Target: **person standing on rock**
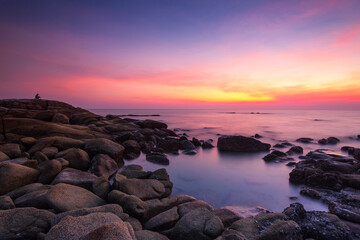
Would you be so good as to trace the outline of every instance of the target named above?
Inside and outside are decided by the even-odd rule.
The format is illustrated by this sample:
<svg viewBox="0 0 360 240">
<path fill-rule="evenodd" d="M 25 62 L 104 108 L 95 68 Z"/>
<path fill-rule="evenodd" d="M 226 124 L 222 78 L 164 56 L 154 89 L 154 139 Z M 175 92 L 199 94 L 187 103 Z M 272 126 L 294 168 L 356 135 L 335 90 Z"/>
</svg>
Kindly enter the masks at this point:
<svg viewBox="0 0 360 240">
<path fill-rule="evenodd" d="M 40 95 L 38 93 L 35 95 L 35 99 L 38 99 L 36 100 L 41 99 Z"/>
</svg>

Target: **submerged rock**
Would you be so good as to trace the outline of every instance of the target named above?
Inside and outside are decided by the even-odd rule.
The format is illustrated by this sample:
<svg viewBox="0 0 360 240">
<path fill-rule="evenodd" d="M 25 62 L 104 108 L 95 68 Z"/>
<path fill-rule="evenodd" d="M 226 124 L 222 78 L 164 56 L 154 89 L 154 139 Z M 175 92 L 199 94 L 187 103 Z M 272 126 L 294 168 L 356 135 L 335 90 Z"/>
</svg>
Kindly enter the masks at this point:
<svg viewBox="0 0 360 240">
<path fill-rule="evenodd" d="M 222 136 L 218 138 L 218 148 L 220 151 L 233 152 L 256 152 L 267 151 L 270 149 L 271 145 L 266 143 L 263 143 L 255 139 L 247 137 L 241 136 Z"/>
<path fill-rule="evenodd" d="M 159 164 L 164 165 L 169 165 L 169 160 L 165 154 L 161 153 L 153 152 L 154 153 L 150 153 L 146 155 L 146 160 L 150 162 Z"/>
</svg>

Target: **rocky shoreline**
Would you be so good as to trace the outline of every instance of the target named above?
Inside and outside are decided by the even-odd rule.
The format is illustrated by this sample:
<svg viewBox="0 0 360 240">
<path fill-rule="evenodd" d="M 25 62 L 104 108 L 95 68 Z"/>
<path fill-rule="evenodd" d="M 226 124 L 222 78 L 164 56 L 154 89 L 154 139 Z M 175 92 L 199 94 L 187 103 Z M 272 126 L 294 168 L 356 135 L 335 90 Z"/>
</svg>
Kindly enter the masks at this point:
<svg viewBox="0 0 360 240">
<path fill-rule="evenodd" d="M 243 215 L 228 208 L 215 209 L 207 203 L 187 195 L 172 195 L 172 183 L 166 169 L 162 168 L 152 172 L 146 171 L 139 165 L 126 165 L 123 159 L 134 159 L 146 153 L 146 160 L 161 165 L 169 165 L 168 153 L 195 155 L 198 148 L 214 148 L 214 143 L 178 135 L 164 123 L 152 120 L 138 120 L 110 115 L 104 117 L 59 101 L 17 99 L 13 100 L 0 100 L 0 239 L 130 239 L 134 240 L 157 239 L 161 240 L 200 239 L 234 240 L 271 239 L 358 239 L 360 231 L 360 150 L 349 146 L 342 148 L 349 156 L 336 155 L 325 150 L 317 150 L 303 155 L 303 148 L 284 142 L 274 145 L 278 149 L 290 147 L 289 151 L 273 150 L 263 159 L 268 162 L 285 162 L 295 167 L 288 176 L 291 183 L 305 185 L 300 194 L 325 202 L 329 205 L 329 212 L 306 211 L 300 203 L 293 203 L 281 213 L 275 213 L 264 210 L 255 216 Z M 240 136 L 220 136 L 217 145 L 218 151 L 243 152 L 256 152 L 269 151 L 272 145 L 256 140 L 262 136 L 257 135 L 253 138 Z M 318 144 L 338 144 L 338 138 L 319 139 Z M 313 142 L 311 138 L 299 138 L 299 142 Z M 300 157 L 301 161 L 295 162 L 293 157 Z"/>
</svg>

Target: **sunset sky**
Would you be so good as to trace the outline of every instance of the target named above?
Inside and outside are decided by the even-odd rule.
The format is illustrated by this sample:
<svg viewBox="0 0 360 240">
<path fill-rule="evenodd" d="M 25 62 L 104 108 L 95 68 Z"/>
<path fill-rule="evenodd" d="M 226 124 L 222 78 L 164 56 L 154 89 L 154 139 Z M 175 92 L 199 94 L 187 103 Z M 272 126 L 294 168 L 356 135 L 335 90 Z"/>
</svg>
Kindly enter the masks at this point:
<svg viewBox="0 0 360 240">
<path fill-rule="evenodd" d="M 176 1 L 164 0 L 93 1 L 1 0 L 0 5 L 0 98 L 33 98 L 37 92 L 44 98 L 65 101 L 77 106 L 89 108 L 219 108 L 236 109 L 240 108 L 333 109 L 360 109 L 360 0 L 291 1 L 203 0 Z"/>
</svg>

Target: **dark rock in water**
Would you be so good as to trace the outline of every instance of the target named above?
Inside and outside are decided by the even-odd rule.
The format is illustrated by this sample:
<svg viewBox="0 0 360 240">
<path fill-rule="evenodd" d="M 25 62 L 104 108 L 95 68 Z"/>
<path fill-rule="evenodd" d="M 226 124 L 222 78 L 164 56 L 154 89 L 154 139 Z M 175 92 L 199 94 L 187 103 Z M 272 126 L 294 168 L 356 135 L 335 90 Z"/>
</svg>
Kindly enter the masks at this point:
<svg viewBox="0 0 360 240">
<path fill-rule="evenodd" d="M 339 203 L 334 202 L 330 202 L 328 206 L 330 213 L 337 215 L 340 218 L 351 222 L 360 223 L 360 212 L 359 208 L 356 208 L 339 204 Z"/>
<path fill-rule="evenodd" d="M 262 138 L 262 136 L 258 134 L 254 134 L 256 135 L 253 137 L 258 138 Z"/>
<path fill-rule="evenodd" d="M 322 145 L 326 145 L 328 143 L 327 139 L 323 139 L 325 138 L 318 140 L 318 143 Z"/>
<path fill-rule="evenodd" d="M 132 170 L 139 171 L 143 171 L 143 167 L 141 165 L 133 164 L 129 164 L 131 165 L 126 165 L 121 169 L 124 170 Z"/>
<path fill-rule="evenodd" d="M 295 166 L 296 164 L 297 163 L 292 161 L 290 162 L 289 162 L 285 165 L 290 167 L 292 166 Z"/>
<path fill-rule="evenodd" d="M 179 140 L 180 141 L 188 140 L 189 139 L 185 136 L 187 135 L 184 135 L 180 137 Z"/>
<path fill-rule="evenodd" d="M 324 145 L 329 144 L 334 145 L 340 142 L 341 141 L 337 138 L 333 137 L 330 137 L 326 139 L 324 138 L 319 140 L 318 143 L 322 145 Z"/>
<path fill-rule="evenodd" d="M 270 154 L 269 154 L 262 158 L 264 159 L 264 160 L 268 162 L 273 161 L 275 161 L 287 156 L 285 153 L 277 150 L 272 151 Z"/>
<path fill-rule="evenodd" d="M 288 147 L 282 144 L 283 143 L 280 143 L 276 144 L 272 147 L 277 148 L 284 148 Z"/>
<path fill-rule="evenodd" d="M 292 196 L 288 198 L 293 201 L 298 200 L 298 197 L 294 196 Z"/>
<path fill-rule="evenodd" d="M 147 230 L 144 230 L 140 231 L 135 231 L 135 235 L 137 240 L 170 240 L 167 237 L 159 233 Z"/>
<path fill-rule="evenodd" d="M 221 221 L 215 214 L 204 208 L 200 208 L 190 212 L 179 220 L 176 224 L 172 232 L 171 239 L 178 240 L 188 239 L 207 240 L 213 239 L 222 234 L 224 227 Z"/>
<path fill-rule="evenodd" d="M 89 157 L 93 157 L 98 154 L 106 154 L 108 155 L 116 161 L 119 167 L 121 167 L 124 163 L 122 159 L 123 154 L 125 149 L 123 146 L 108 139 L 102 138 L 96 138 L 98 139 L 94 139 L 86 141 L 85 146 L 85 151 L 91 156 Z"/>
<path fill-rule="evenodd" d="M 4 240 L 20 240 L 37 239 L 38 234 L 43 233 L 47 233 L 50 228 L 50 220 L 55 214 L 50 212 L 46 210 L 42 210 L 34 208 L 16 208 L 14 209 L 0 211 L 0 217 L 1 221 L 0 226 L 0 238 Z"/>
<path fill-rule="evenodd" d="M 186 139 L 187 140 L 182 140 L 180 139 L 179 145 L 179 149 L 182 150 L 195 150 L 195 148 L 194 144 L 190 141 Z"/>
<path fill-rule="evenodd" d="M 169 160 L 165 154 L 161 153 L 150 153 L 146 155 L 146 160 L 150 162 L 159 164 L 164 165 L 169 165 Z"/>
<path fill-rule="evenodd" d="M 99 177 L 99 176 L 103 176 L 107 178 L 108 178 L 112 175 L 117 172 L 118 168 L 118 166 L 116 162 L 109 156 L 105 154 L 96 154 L 91 161 L 91 166 L 89 170 L 88 171 L 93 174 L 94 174 Z"/>
<path fill-rule="evenodd" d="M 354 158 L 358 160 L 360 160 L 360 148 L 355 148 L 353 154 Z"/>
<path fill-rule="evenodd" d="M 145 153 L 146 154 L 150 153 L 151 151 L 151 146 L 155 146 L 154 145 L 152 142 L 150 143 L 143 141 L 144 142 L 140 142 L 139 144 L 141 148 L 141 152 Z"/>
<path fill-rule="evenodd" d="M 336 216 L 332 214 L 326 212 L 310 211 L 307 212 L 300 203 L 293 203 L 287 208 L 283 211 L 289 218 L 298 223 L 301 228 L 302 234 L 305 240 L 306 238 L 321 239 L 347 240 L 350 240 L 352 239 L 350 230 L 348 226 L 344 223 Z"/>
<path fill-rule="evenodd" d="M 321 197 L 321 196 L 320 192 L 317 191 L 313 189 L 311 189 L 305 188 L 307 189 L 302 189 L 300 192 L 300 194 L 314 199 L 320 199 Z"/>
<path fill-rule="evenodd" d="M 194 146 L 199 147 L 197 146 L 201 146 L 201 142 L 196 138 L 193 137 L 192 142 L 194 145 Z"/>
<path fill-rule="evenodd" d="M 291 155 L 294 154 L 302 154 L 303 152 L 303 148 L 300 146 L 294 146 L 290 148 L 288 152 L 287 150 L 287 154 Z"/>
<path fill-rule="evenodd" d="M 350 146 L 344 146 L 340 148 L 342 149 L 341 150 L 346 152 L 350 155 L 352 155 L 354 152 L 355 148 Z"/>
<path fill-rule="evenodd" d="M 15 208 L 15 205 L 12 199 L 8 196 L 0 196 L 0 210 L 6 210 Z"/>
<path fill-rule="evenodd" d="M 38 170 L 17 164 L 13 163 L 0 163 L 0 195 L 2 195 L 15 189 L 22 186 L 32 183 L 36 181 L 40 172 Z"/>
<path fill-rule="evenodd" d="M 299 138 L 295 140 L 298 142 L 305 143 L 313 143 L 314 139 L 310 138 Z"/>
<path fill-rule="evenodd" d="M 160 148 L 164 150 L 164 152 L 172 153 L 173 152 L 177 152 L 179 149 L 179 143 L 176 139 L 172 139 L 168 138 L 170 139 L 164 139 L 160 140 L 157 144 L 157 148 Z"/>
<path fill-rule="evenodd" d="M 85 188 L 91 191 L 92 189 L 93 182 L 95 181 L 97 177 L 93 174 L 75 169 L 71 168 L 66 168 L 58 174 L 54 180 L 53 179 L 52 185 L 54 185 L 60 183 L 64 183 Z"/>
<path fill-rule="evenodd" d="M 106 204 L 104 200 L 97 196 L 93 193 L 83 188 L 67 184 L 61 183 L 56 185 L 47 192 L 46 197 L 49 205 L 57 212 L 64 212 L 81 208 L 85 208 L 94 207 Z"/>
<path fill-rule="evenodd" d="M 271 145 L 266 143 L 263 143 L 259 141 L 252 138 L 241 136 L 222 136 L 218 138 L 218 148 L 220 151 L 233 152 L 256 152 L 267 151 L 270 149 Z"/>
<path fill-rule="evenodd" d="M 149 128 L 153 129 L 157 128 L 160 129 L 164 128 L 166 129 L 168 127 L 167 124 L 157 121 L 153 120 L 145 119 L 147 120 L 143 120 L 136 122 L 136 124 L 143 128 Z"/>
<path fill-rule="evenodd" d="M 213 144 L 209 141 L 204 141 L 201 145 L 202 148 L 205 149 L 209 149 L 214 148 Z"/>
<path fill-rule="evenodd" d="M 281 213 L 266 213 L 264 214 L 260 214 L 254 217 L 242 219 L 235 222 L 230 226 L 230 229 L 241 233 L 248 239 L 283 239 L 302 240 L 301 228 L 297 223 L 293 221 L 288 219 L 286 215 Z M 243 237 L 239 239 L 244 239 Z"/>
<path fill-rule="evenodd" d="M 124 158 L 127 159 L 133 159 L 139 156 L 141 151 L 141 147 L 137 141 L 133 140 L 127 140 L 122 143 L 123 148 L 124 147 L 125 147 L 124 154 Z"/>
<path fill-rule="evenodd" d="M 182 153 L 186 155 L 196 155 L 197 153 L 197 151 L 195 150 L 184 150 Z"/>
</svg>

